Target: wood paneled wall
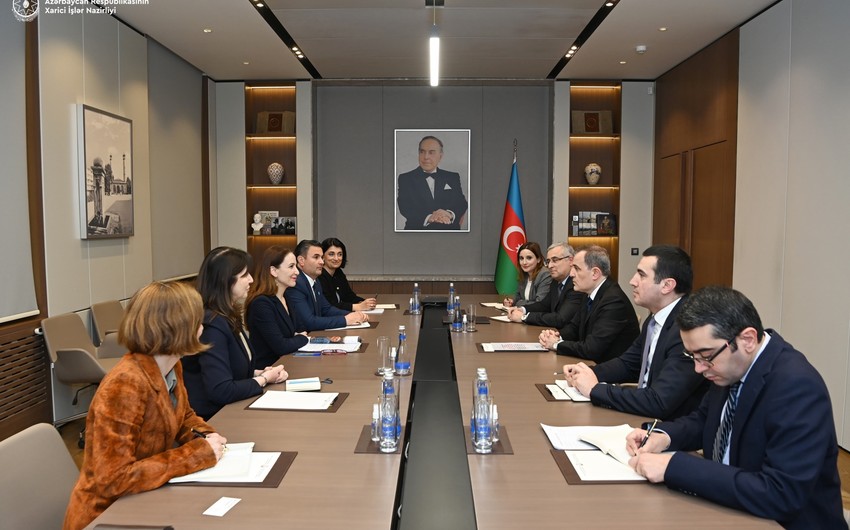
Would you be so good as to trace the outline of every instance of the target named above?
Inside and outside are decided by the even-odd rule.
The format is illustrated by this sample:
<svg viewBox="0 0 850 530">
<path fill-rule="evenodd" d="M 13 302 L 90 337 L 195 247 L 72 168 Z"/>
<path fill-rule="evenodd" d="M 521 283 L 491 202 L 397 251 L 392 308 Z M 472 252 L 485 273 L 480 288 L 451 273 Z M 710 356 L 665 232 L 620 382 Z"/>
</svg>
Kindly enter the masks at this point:
<svg viewBox="0 0 850 530">
<path fill-rule="evenodd" d="M 665 74 L 656 81 L 656 129 L 653 216 L 653 243 L 678 244 L 692 255 L 696 288 L 710 284 L 731 285 L 733 263 L 737 137 L 737 108 L 739 31 L 734 30 Z"/>
</svg>

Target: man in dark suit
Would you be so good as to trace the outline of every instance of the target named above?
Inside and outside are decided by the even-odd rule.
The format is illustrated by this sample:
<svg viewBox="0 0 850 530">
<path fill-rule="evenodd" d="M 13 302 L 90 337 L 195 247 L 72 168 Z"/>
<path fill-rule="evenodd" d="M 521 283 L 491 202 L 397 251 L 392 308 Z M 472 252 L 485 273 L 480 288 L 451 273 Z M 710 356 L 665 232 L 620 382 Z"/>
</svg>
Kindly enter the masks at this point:
<svg viewBox="0 0 850 530">
<path fill-rule="evenodd" d="M 540 301 L 520 307 L 509 308 L 507 317 L 514 322 L 522 322 L 533 325 L 561 328 L 569 322 L 578 311 L 579 305 L 584 295 L 574 290 L 570 270 L 575 252 L 571 246 L 564 242 L 551 244 L 547 251 L 547 256 L 544 262 L 553 281 L 547 297 Z"/>
<path fill-rule="evenodd" d="M 331 305 L 322 293 L 321 285 L 317 280 L 323 268 L 323 253 L 320 242 L 313 240 L 301 240 L 295 250 L 297 264 L 303 274 L 298 275 L 295 287 L 286 289 L 284 295 L 290 310 L 294 315 L 296 320 L 304 329 L 299 331 L 312 331 L 343 327 L 368 321 L 368 316 L 364 313 L 358 311 L 352 312 L 339 309 Z"/>
<path fill-rule="evenodd" d="M 575 255 L 570 272 L 574 290 L 585 294 L 578 311 L 568 323 L 558 331 L 551 329 L 543 330 L 539 337 L 540 344 L 547 348 L 556 350 L 557 354 L 582 358 L 600 362 L 617 357 L 627 349 L 639 334 L 639 328 L 636 314 L 628 298 L 616 282 L 609 278 L 611 270 L 610 259 L 606 249 L 594 245 L 581 250 Z"/>
<path fill-rule="evenodd" d="M 710 383 L 693 371 L 692 361 L 681 354 L 683 347 L 676 317 L 692 287 L 693 275 L 690 257 L 680 248 L 666 244 L 646 248 L 631 282 L 635 304 L 650 310 L 639 336 L 621 356 L 590 368 L 582 363 L 564 366 L 566 377 L 583 395 L 591 397 L 592 404 L 639 415 L 667 420 L 691 413 L 699 404 Z M 619 385 L 637 382 L 637 387 Z"/>
<path fill-rule="evenodd" d="M 627 448 L 635 457 L 629 462 L 638 472 L 652 482 L 665 482 L 669 487 L 762 517 L 775 520 L 788 529 L 845 528 L 837 463 L 838 448 L 829 395 L 823 379 L 804 357 L 773 330 L 765 330 L 754 306 L 743 294 L 728 287 L 712 286 L 698 291 L 685 302 L 677 318 L 686 352 L 693 359 L 695 371 L 714 383 L 697 410 L 674 421 L 661 423 L 645 444 L 646 432 L 638 428 L 627 436 Z M 703 457 L 687 453 L 702 448 Z M 657 454 L 669 450 L 678 452 Z"/>
<path fill-rule="evenodd" d="M 419 167 L 411 171 L 399 175 L 397 183 L 398 187 L 397 201 L 399 211 L 406 219 L 404 230 L 460 230 L 468 205 L 461 186 L 459 174 L 438 168 L 443 155 L 443 142 L 434 136 L 426 136 L 419 142 Z"/>
</svg>

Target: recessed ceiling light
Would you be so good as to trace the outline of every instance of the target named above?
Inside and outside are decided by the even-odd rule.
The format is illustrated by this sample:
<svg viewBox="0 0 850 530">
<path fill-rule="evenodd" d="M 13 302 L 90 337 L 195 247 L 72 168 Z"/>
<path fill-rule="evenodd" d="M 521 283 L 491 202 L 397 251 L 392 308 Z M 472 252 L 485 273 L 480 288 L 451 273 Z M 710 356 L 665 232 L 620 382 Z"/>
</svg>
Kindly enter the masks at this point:
<svg viewBox="0 0 850 530">
<path fill-rule="evenodd" d="M 610 1 L 605 4 L 607 6 L 605 7 L 610 7 L 614 6 L 614 2 L 610 2 Z"/>
<path fill-rule="evenodd" d="M 299 49 L 297 46 L 293 46 L 291 49 L 296 52 L 300 50 Z"/>
<path fill-rule="evenodd" d="M 571 45 L 571 50 L 577 50 L 578 47 L 574 45 L 572 47 Z"/>
<path fill-rule="evenodd" d="M 256 4 L 256 8 L 257 7 L 261 8 L 264 7 L 264 4 L 259 2 Z"/>
<path fill-rule="evenodd" d="M 203 31 L 205 33 L 211 33 L 213 30 L 209 28 L 204 28 Z"/>
<path fill-rule="evenodd" d="M 622 60 L 624 61 L 619 61 L 619 64 L 623 65 L 628 63 L 626 62 L 628 61 Z"/>
<path fill-rule="evenodd" d="M 248 65 L 251 63 L 247 61 L 245 61 L 244 60 L 243 65 Z"/>
<path fill-rule="evenodd" d="M 659 27 L 658 30 L 662 32 L 667 31 L 668 28 L 666 27 Z"/>
</svg>

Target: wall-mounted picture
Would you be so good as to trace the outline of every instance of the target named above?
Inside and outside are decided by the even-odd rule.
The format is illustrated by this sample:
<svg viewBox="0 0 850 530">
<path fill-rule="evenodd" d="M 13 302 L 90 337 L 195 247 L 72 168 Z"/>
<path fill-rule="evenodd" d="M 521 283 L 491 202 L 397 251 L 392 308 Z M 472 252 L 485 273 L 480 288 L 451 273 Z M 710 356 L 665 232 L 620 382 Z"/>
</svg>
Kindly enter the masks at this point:
<svg viewBox="0 0 850 530">
<path fill-rule="evenodd" d="M 271 230 L 272 235 L 296 235 L 296 217 L 279 217 L 272 221 Z"/>
<path fill-rule="evenodd" d="M 396 129 L 394 142 L 395 163 L 394 167 L 395 181 L 395 232 L 423 232 L 440 231 L 469 232 L 470 141 L 471 133 L 469 129 Z"/>
<path fill-rule="evenodd" d="M 81 239 L 119 238 L 132 236 L 134 231 L 132 127 L 132 120 L 86 105 L 80 105 L 78 109 L 78 156 L 79 160 Z"/>
</svg>

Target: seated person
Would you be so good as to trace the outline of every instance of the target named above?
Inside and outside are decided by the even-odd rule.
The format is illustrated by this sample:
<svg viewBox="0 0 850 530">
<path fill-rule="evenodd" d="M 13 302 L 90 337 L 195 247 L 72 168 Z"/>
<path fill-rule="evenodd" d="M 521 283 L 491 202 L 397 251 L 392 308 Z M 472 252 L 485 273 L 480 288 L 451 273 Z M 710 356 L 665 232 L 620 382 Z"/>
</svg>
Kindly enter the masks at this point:
<svg viewBox="0 0 850 530">
<path fill-rule="evenodd" d="M 507 307 L 519 307 L 544 300 L 549 292 L 552 280 L 548 270 L 543 268 L 544 258 L 538 242 L 527 242 L 520 246 L 517 255 L 519 268 L 518 275 L 518 287 L 517 292 L 513 298 L 504 298 L 503 305 Z"/>
<path fill-rule="evenodd" d="M 558 331 L 548 329 L 541 332 L 539 340 L 544 347 L 556 350 L 559 355 L 566 355 L 601 362 L 617 357 L 627 349 L 639 334 L 637 317 L 629 299 L 615 281 L 610 279 L 610 259 L 606 250 L 598 246 L 591 246 L 579 251 L 575 256 L 570 272 L 574 290 L 586 295 L 577 312 L 569 323 Z"/>
<path fill-rule="evenodd" d="M 219 247 L 210 251 L 203 261 L 197 279 L 197 286 L 204 304 L 205 311 L 201 341 L 209 345 L 209 349 L 201 354 L 182 358 L 186 387 L 192 407 L 200 416 L 207 420 L 227 404 L 261 394 L 266 384 L 283 382 L 288 376 L 282 365 L 255 369 L 254 354 L 244 328 L 242 317 L 242 306 L 253 280 L 249 272 L 251 258 L 245 251 L 227 247 Z"/>
<path fill-rule="evenodd" d="M 281 356 L 295 352 L 310 341 L 305 332 L 297 333 L 297 325 L 289 310 L 284 294 L 287 288 L 293 287 L 300 272 L 297 267 L 294 253 L 289 249 L 275 245 L 266 249 L 257 272 L 257 278 L 250 291 L 246 303 L 246 324 L 250 334 L 250 341 L 255 353 L 255 366 L 269 366 L 275 364 Z"/>
<path fill-rule="evenodd" d="M 821 376 L 805 357 L 773 330 L 765 330 L 753 303 L 739 292 L 727 287 L 711 286 L 696 292 L 685 302 L 677 318 L 687 356 L 694 361 L 694 370 L 713 383 L 698 409 L 687 416 L 661 423 L 645 443 L 646 432 L 638 428 L 627 436 L 627 450 L 634 456 L 629 463 L 651 482 L 665 482 L 668 487 L 764 518 L 775 520 L 785 528 L 802 530 L 848 528 L 843 516 L 841 486 L 837 466 L 838 448 L 829 393 Z M 703 449 L 703 456 L 690 454 L 697 449 Z"/>
<path fill-rule="evenodd" d="M 533 325 L 561 328 L 572 319 L 578 310 L 580 302 L 584 295 L 574 290 L 570 270 L 575 252 L 571 246 L 564 242 L 551 244 L 547 251 L 547 257 L 543 263 L 548 269 L 552 282 L 549 292 L 543 300 L 527 304 L 523 306 L 509 308 L 507 317 L 514 322 L 523 322 Z"/>
<path fill-rule="evenodd" d="M 338 238 L 327 238 L 320 244 L 323 251 L 323 269 L 318 279 L 322 287 L 323 293 L 330 304 L 340 309 L 348 311 L 367 311 L 375 308 L 377 302 L 375 298 L 365 299 L 354 293 L 343 270 L 347 262 L 347 251 L 345 246 Z"/>
<path fill-rule="evenodd" d="M 295 250 L 297 263 L 301 273 L 297 278 L 295 287 L 286 290 L 285 295 L 289 308 L 295 316 L 299 326 L 306 331 L 311 331 L 345 327 L 351 325 L 363 323 L 368 321 L 368 317 L 365 313 L 358 311 L 348 311 L 332 306 L 324 295 L 318 279 L 322 272 L 324 263 L 321 244 L 314 240 L 301 240 Z"/>
<path fill-rule="evenodd" d="M 190 408 L 182 376 L 181 357 L 203 351 L 206 347 L 199 342 L 203 312 L 200 296 L 193 288 L 178 282 L 167 283 L 155 282 L 142 288 L 133 296 L 118 330 L 118 340 L 129 350 L 99 384 L 86 417 L 85 454 L 79 478 L 72 491 L 63 526 L 66 530 L 83 529 L 115 501 L 124 495 L 156 489 L 172 478 L 214 466 L 223 454 L 226 439 L 218 434 Z M 197 437 L 193 431 L 204 433 L 205 437 Z"/>
<path fill-rule="evenodd" d="M 667 420 L 688 414 L 697 407 L 710 383 L 693 371 L 692 361 L 681 354 L 683 347 L 676 318 L 692 287 L 693 275 L 690 257 L 680 248 L 668 245 L 657 245 L 646 249 L 631 280 L 634 302 L 650 311 L 640 335 L 622 355 L 591 368 L 582 363 L 564 366 L 564 373 L 567 380 L 584 395 L 590 397 L 593 404 L 637 415 Z M 636 383 L 637 387 L 622 386 L 618 383 Z"/>
</svg>

